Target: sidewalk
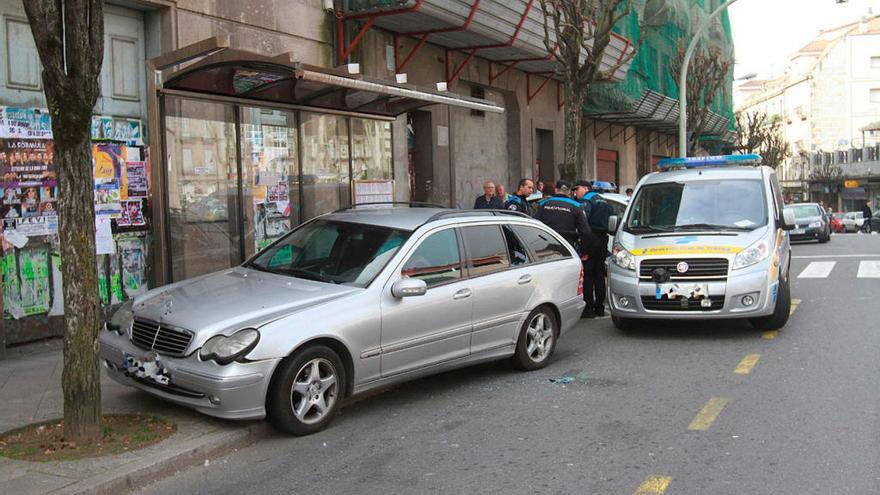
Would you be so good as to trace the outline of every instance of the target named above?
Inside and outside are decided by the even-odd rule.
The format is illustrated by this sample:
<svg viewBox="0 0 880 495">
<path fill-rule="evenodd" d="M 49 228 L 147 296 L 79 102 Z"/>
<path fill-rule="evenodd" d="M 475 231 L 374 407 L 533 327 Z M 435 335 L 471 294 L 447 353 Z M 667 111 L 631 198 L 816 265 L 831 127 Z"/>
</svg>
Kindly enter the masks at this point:
<svg viewBox="0 0 880 495">
<path fill-rule="evenodd" d="M 135 412 L 165 417 L 178 425 L 177 433 L 161 443 L 136 452 L 79 461 L 41 463 L 18 461 L 0 457 L 0 493 L 20 495 L 51 493 L 67 494 L 88 493 L 122 493 L 196 464 L 252 442 L 269 431 L 263 422 L 233 422 L 214 419 L 154 398 L 145 393 L 118 384 L 109 379 L 102 368 L 103 413 L 128 413 Z M 62 340 L 56 339 L 7 350 L 7 358 L 0 362 L 0 432 L 62 416 L 61 374 L 62 370 Z"/>
</svg>

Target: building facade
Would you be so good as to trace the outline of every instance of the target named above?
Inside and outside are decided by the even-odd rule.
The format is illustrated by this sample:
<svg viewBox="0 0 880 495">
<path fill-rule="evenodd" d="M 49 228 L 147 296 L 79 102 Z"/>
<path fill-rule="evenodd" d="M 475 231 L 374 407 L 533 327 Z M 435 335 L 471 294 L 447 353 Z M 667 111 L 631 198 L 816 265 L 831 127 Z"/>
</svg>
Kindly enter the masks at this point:
<svg viewBox="0 0 880 495">
<path fill-rule="evenodd" d="M 487 179 L 513 190 L 521 177 L 556 181 L 563 148 L 562 94 L 543 46 L 540 3 L 534 0 L 461 2 L 417 0 L 391 2 L 147 0 L 119 0 L 107 5 L 102 95 L 95 111 L 96 210 L 103 215 L 98 232 L 103 302 L 113 304 L 153 287 L 235 265 L 301 222 L 372 196 L 469 208 Z M 607 56 L 609 66 L 631 48 L 637 35 L 646 37 L 637 57 L 595 88 L 584 131 L 588 141 L 579 175 L 631 187 L 660 158 L 676 154 L 677 90 L 666 68 L 679 37 L 685 37 L 721 0 L 650 0 L 634 12 L 653 20 L 641 34 L 636 16 L 620 26 Z M 51 227 L 19 229 L 3 243 L 4 327 L 1 337 L 7 345 L 60 332 L 57 320 L 63 313 L 57 240 Z M 0 39 L 5 49 L 0 65 L 0 103 L 6 120 L 51 144 L 35 48 L 20 1 L 0 0 Z M 730 84 L 713 108 L 718 137 L 730 130 Z M 726 16 L 713 29 L 712 41 L 733 56 Z M 22 202 L 4 201 L 4 215 L 23 216 Z M 4 198 L 18 195 L 19 183 L 4 184 Z"/>
<path fill-rule="evenodd" d="M 822 200 L 837 210 L 860 210 L 864 201 L 875 201 L 878 193 L 878 179 L 869 173 L 873 168 L 854 165 L 877 160 L 873 155 L 880 138 L 880 133 L 869 128 L 880 119 L 880 17 L 874 16 L 823 32 L 791 57 L 783 75 L 773 80 L 745 82 L 736 89 L 740 95 L 737 112 L 761 112 L 781 121 L 784 134 L 792 150 L 792 156 L 781 166 L 780 175 L 784 188 L 794 199 Z"/>
</svg>

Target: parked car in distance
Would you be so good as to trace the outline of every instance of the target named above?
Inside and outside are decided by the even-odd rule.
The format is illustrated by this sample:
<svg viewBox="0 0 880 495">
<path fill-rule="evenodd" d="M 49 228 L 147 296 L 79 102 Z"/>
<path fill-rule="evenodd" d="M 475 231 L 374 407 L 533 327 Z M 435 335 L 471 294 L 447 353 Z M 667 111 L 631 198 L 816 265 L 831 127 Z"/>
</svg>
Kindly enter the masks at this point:
<svg viewBox="0 0 880 495">
<path fill-rule="evenodd" d="M 826 213 L 818 203 L 796 203 L 796 204 L 785 205 L 785 209 L 793 211 L 796 221 L 795 228 L 790 231 L 791 241 L 807 240 L 816 240 L 820 243 L 825 243 L 829 241 L 831 237 L 831 227 Z"/>
<path fill-rule="evenodd" d="M 880 232 L 880 210 L 871 217 L 870 222 L 870 230 L 872 233 L 876 232 Z"/>
<path fill-rule="evenodd" d="M 857 211 L 855 212 L 849 212 L 845 213 L 842 221 L 844 226 L 845 232 L 856 232 L 862 229 L 864 225 L 865 220 L 861 211 Z"/>
<path fill-rule="evenodd" d="M 549 364 L 561 336 L 578 322 L 583 308 L 581 260 L 567 242 L 540 222 L 514 212 L 385 206 L 342 210 L 313 219 L 284 236 L 239 266 L 154 289 L 119 308 L 99 336 L 101 357 L 109 375 L 116 381 L 209 415 L 231 419 L 265 418 L 280 431 L 298 435 L 313 433 L 328 425 L 346 397 L 387 385 L 480 362 L 508 358 L 520 369 L 535 370 Z"/>
<path fill-rule="evenodd" d="M 830 222 L 831 228 L 833 233 L 842 233 L 846 230 L 843 222 L 844 212 L 836 212 L 832 213 Z"/>
</svg>

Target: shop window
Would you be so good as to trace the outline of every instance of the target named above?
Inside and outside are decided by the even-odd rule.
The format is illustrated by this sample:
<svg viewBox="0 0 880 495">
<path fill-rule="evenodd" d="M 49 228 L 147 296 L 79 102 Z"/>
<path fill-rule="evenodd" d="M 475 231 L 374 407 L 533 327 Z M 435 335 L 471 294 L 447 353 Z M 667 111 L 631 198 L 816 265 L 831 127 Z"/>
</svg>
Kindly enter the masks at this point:
<svg viewBox="0 0 880 495">
<path fill-rule="evenodd" d="M 11 87 L 23 89 L 41 90 L 41 66 L 29 25 L 27 20 L 7 17 L 5 21 L 6 37 L 4 41 L 6 50 L 7 84 Z"/>
<path fill-rule="evenodd" d="M 391 123 L 384 121 L 371 120 L 352 118 L 351 123 L 352 145 L 352 180 L 392 180 Z"/>
<path fill-rule="evenodd" d="M 337 116 L 304 112 L 300 114 L 303 140 L 302 189 L 303 221 L 351 204 L 348 119 Z"/>
</svg>

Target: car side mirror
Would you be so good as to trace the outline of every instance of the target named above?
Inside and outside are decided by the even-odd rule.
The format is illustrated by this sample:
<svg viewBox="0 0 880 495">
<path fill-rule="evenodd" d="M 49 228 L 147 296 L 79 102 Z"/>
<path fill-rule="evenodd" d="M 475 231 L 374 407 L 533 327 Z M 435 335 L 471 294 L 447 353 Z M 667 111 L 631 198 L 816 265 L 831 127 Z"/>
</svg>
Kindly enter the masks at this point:
<svg viewBox="0 0 880 495">
<path fill-rule="evenodd" d="M 617 230 L 618 226 L 618 222 L 619 220 L 617 215 L 611 215 L 608 219 L 608 232 L 612 234 L 615 234 Z"/>
<path fill-rule="evenodd" d="M 783 209 L 783 225 L 780 227 L 784 230 L 791 230 L 795 228 L 796 222 L 796 218 L 793 210 L 789 209 Z"/>
<path fill-rule="evenodd" d="M 393 283 L 391 290 L 392 296 L 396 298 L 400 298 L 425 295 L 427 291 L 427 285 L 424 280 L 413 278 L 403 278 Z"/>
</svg>

